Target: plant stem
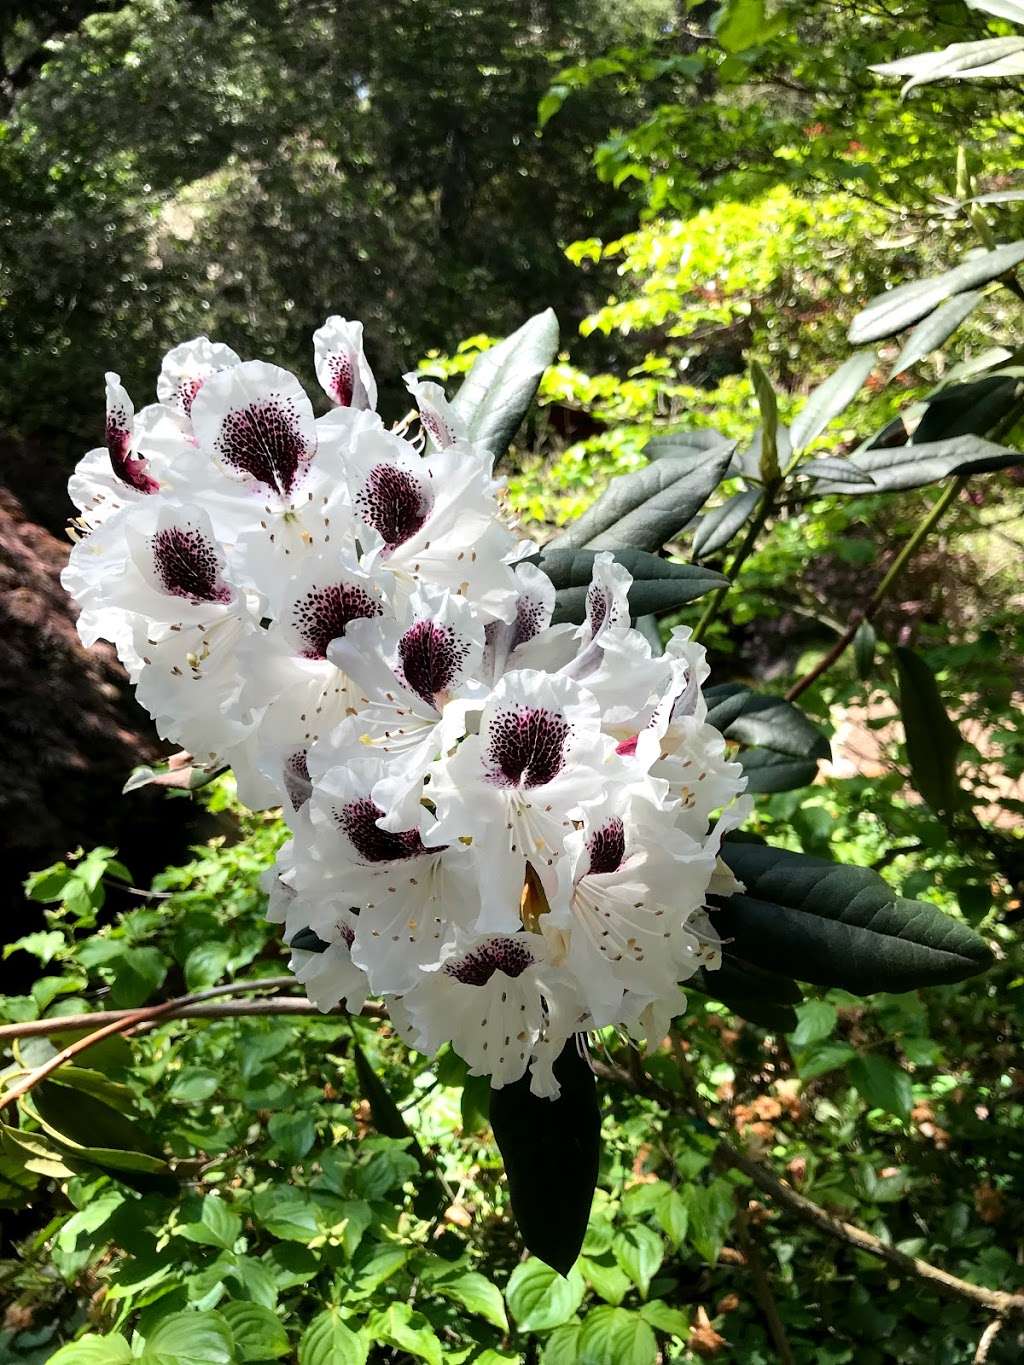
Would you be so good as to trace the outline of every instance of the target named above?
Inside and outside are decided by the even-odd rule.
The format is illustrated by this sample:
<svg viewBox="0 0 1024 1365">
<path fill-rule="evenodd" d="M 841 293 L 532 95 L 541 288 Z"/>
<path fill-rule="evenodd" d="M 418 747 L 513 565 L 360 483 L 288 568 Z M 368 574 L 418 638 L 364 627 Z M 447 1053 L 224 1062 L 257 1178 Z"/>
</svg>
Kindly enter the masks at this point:
<svg viewBox="0 0 1024 1365">
<path fill-rule="evenodd" d="M 760 503 L 741 545 L 730 565 L 729 572 L 730 582 L 716 589 L 709 600 L 708 604 L 695 629 L 692 638 L 694 642 L 700 642 L 716 617 L 725 598 L 734 583 L 739 570 L 753 551 L 758 537 L 775 505 L 775 495 L 780 484 L 776 483 L 765 487 Z"/>
<path fill-rule="evenodd" d="M 838 660 L 853 641 L 862 621 L 872 619 L 884 601 L 890 589 L 922 542 L 933 529 L 966 485 L 968 475 L 959 475 L 949 483 L 914 530 L 894 559 L 863 610 L 853 612 L 847 626 L 834 644 L 818 663 L 786 692 L 786 699 L 792 701 L 806 690 Z"/>
</svg>

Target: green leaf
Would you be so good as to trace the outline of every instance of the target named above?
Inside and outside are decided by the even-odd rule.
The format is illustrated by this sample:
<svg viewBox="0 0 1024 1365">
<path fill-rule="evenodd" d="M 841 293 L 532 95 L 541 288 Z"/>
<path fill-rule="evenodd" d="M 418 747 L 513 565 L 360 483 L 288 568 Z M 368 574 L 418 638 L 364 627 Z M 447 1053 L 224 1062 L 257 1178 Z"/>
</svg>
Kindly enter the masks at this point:
<svg viewBox="0 0 1024 1365">
<path fill-rule="evenodd" d="M 177 1228 L 177 1234 L 195 1243 L 220 1247 L 228 1251 L 232 1250 L 241 1232 L 241 1220 L 219 1195 L 211 1193 L 204 1196 L 200 1221 L 183 1224 Z"/>
<path fill-rule="evenodd" d="M 957 774 L 957 759 L 962 743 L 961 735 L 947 714 L 933 674 L 923 659 L 909 648 L 897 647 L 895 651 L 898 672 L 900 712 L 913 784 L 931 807 L 940 814 L 949 815 L 964 805 L 965 799 Z"/>
<path fill-rule="evenodd" d="M 582 1303 L 585 1289 L 583 1278 L 577 1268 L 572 1268 L 567 1276 L 563 1276 L 535 1257 L 531 1257 L 516 1267 L 509 1279 L 505 1296 L 512 1317 L 521 1332 L 543 1331 L 561 1325 L 570 1319 Z"/>
<path fill-rule="evenodd" d="M 193 1312 L 186 1311 L 172 1314 L 159 1320 L 145 1340 L 145 1356 L 163 1356 L 180 1361 L 184 1365 L 233 1365 L 233 1343 L 231 1331 L 227 1321 L 220 1312 Z"/>
<path fill-rule="evenodd" d="M 48 1365 L 130 1365 L 132 1354 L 128 1342 L 121 1334 L 115 1333 L 108 1336 L 89 1334 L 62 1347 L 49 1357 Z"/>
<path fill-rule="evenodd" d="M 790 1043 L 792 1047 L 801 1049 L 830 1037 L 834 1030 L 839 1016 L 834 1006 L 825 1001 L 817 1000 L 808 1000 L 797 1008 L 798 1026 L 790 1035 Z"/>
<path fill-rule="evenodd" d="M 967 291 L 949 299 L 916 326 L 905 343 L 892 369 L 891 377 L 901 374 L 937 350 L 981 302 L 985 295 L 983 290 Z"/>
<path fill-rule="evenodd" d="M 541 1365 L 580 1365 L 579 1342 L 581 1326 L 577 1321 L 556 1328 L 546 1340 L 541 1356 Z"/>
<path fill-rule="evenodd" d="M 798 1075 L 803 1081 L 810 1081 L 846 1065 L 856 1054 L 854 1048 L 846 1043 L 831 1041 L 814 1045 L 797 1055 L 796 1064 Z"/>
<path fill-rule="evenodd" d="M 736 1211 L 731 1184 L 717 1178 L 708 1185 L 689 1186 L 685 1194 L 689 1215 L 688 1241 L 709 1265 L 715 1265 Z"/>
<path fill-rule="evenodd" d="M 493 1131 L 504 1162 L 513 1212 L 525 1246 L 558 1272 L 567 1273 L 579 1254 L 587 1228 L 598 1172 L 600 1153 L 600 1118 L 593 1072 L 577 1050 L 575 1037 L 570 1037 L 553 1068 L 562 1090 L 557 1099 L 539 1098 L 531 1093 L 529 1075 L 492 1092 L 490 1117 Z"/>
<path fill-rule="evenodd" d="M 29 876 L 24 883 L 25 893 L 29 899 L 41 902 L 48 902 L 60 900 L 69 881 L 73 874 L 66 862 L 60 862 Z"/>
<path fill-rule="evenodd" d="M 956 474 L 990 472 L 1024 463 L 1024 454 L 974 435 L 964 435 L 934 442 L 859 450 L 849 460 L 872 477 L 877 492 L 900 491 L 925 486 Z M 863 492 L 848 484 L 826 479 L 814 484 L 814 494 Z"/>
<path fill-rule="evenodd" d="M 32 1091 L 32 1105 L 35 1113 L 45 1130 L 67 1146 L 94 1149 L 124 1149 L 126 1153 L 138 1152 L 156 1158 L 160 1152 L 156 1145 L 133 1119 L 103 1101 L 83 1091 L 44 1081 Z"/>
<path fill-rule="evenodd" d="M 852 356 L 811 394 L 789 429 L 793 453 L 799 452 L 812 443 L 829 425 L 846 410 L 864 384 L 874 367 L 876 360 L 875 352 L 862 352 Z"/>
<path fill-rule="evenodd" d="M 298 1354 L 299 1365 L 365 1365 L 369 1348 L 364 1336 L 348 1327 L 342 1319 L 338 1308 L 330 1308 L 315 1318 L 300 1338 Z"/>
<path fill-rule="evenodd" d="M 929 396 L 926 409 L 913 433 L 911 445 L 917 447 L 962 436 L 985 436 L 996 429 L 1015 411 L 1019 415 L 1024 383 L 1018 375 L 995 373 L 962 383 L 950 384 Z"/>
<path fill-rule="evenodd" d="M 127 947 L 113 963 L 114 977 L 111 989 L 111 1002 L 117 1008 L 132 1008 L 145 1002 L 164 981 L 169 963 L 163 953 L 152 947 Z"/>
<path fill-rule="evenodd" d="M 431 1290 L 462 1304 L 468 1311 L 482 1317 L 503 1332 L 508 1332 L 508 1322 L 501 1293 L 496 1286 L 483 1275 L 474 1271 L 464 1271 L 452 1276 L 446 1276 L 431 1281 Z"/>
<path fill-rule="evenodd" d="M 772 383 L 761 365 L 755 360 L 750 362 L 750 375 L 761 417 L 759 474 L 764 483 L 773 483 L 780 475 L 778 435 L 779 425 L 777 399 Z"/>
<path fill-rule="evenodd" d="M 685 1200 L 677 1189 L 669 1188 L 655 1206 L 655 1216 L 673 1248 L 677 1250 L 686 1240 L 689 1221 L 689 1212 Z"/>
<path fill-rule="evenodd" d="M 602 496 L 574 523 L 550 542 L 545 553 L 553 549 L 658 550 L 687 526 L 725 476 L 735 444 L 720 441 L 709 449 L 688 445 L 685 437 L 674 447 L 670 436 L 652 440 L 646 452 L 656 445 L 658 456 L 645 468 L 613 478 Z"/>
<path fill-rule="evenodd" d="M 219 982 L 225 972 L 231 956 L 231 948 L 227 943 L 215 940 L 198 944 L 189 952 L 184 965 L 185 980 L 189 991 L 197 991 L 209 988 Z"/>
<path fill-rule="evenodd" d="M 658 1330 L 675 1336 L 685 1341 L 689 1337 L 690 1320 L 687 1313 L 672 1308 L 663 1301 L 656 1299 L 644 1304 L 639 1311 L 642 1318 Z"/>
<path fill-rule="evenodd" d="M 553 311 L 549 309 L 531 318 L 515 332 L 477 358 L 452 402 L 455 414 L 465 424 L 470 439 L 483 445 L 498 458 L 507 450 L 532 402 L 544 371 L 555 359 L 558 346 L 558 321 Z"/>
<path fill-rule="evenodd" d="M 642 1297 L 647 1297 L 651 1280 L 661 1265 L 664 1255 L 664 1246 L 659 1236 L 651 1229 L 642 1223 L 627 1228 L 616 1235 L 613 1244 L 614 1256 L 622 1270 L 637 1287 Z"/>
<path fill-rule="evenodd" d="M 866 618 L 860 622 L 855 634 L 853 644 L 856 668 L 858 677 L 865 682 L 870 676 L 874 667 L 877 639 L 877 634 L 871 622 Z"/>
<path fill-rule="evenodd" d="M 703 558 L 725 547 L 748 521 L 761 500 L 761 492 L 756 489 L 748 489 L 733 495 L 702 518 L 693 537 L 692 546 L 693 556 Z"/>
<path fill-rule="evenodd" d="M 277 1314 L 253 1302 L 234 1301 L 224 1304 L 221 1311 L 231 1330 L 237 1360 L 243 1362 L 260 1362 L 278 1358 L 289 1353 L 290 1347 L 288 1337 Z"/>
<path fill-rule="evenodd" d="M 725 683 L 704 689 L 708 706 L 708 722 L 731 740 L 751 748 L 739 755 L 748 779 L 748 790 L 754 792 L 781 791 L 807 785 L 815 779 L 819 760 L 831 758 L 831 749 L 827 739 L 794 704 L 779 698 L 756 693 L 738 683 Z"/>
<path fill-rule="evenodd" d="M 282 1111 L 271 1116 L 268 1125 L 268 1131 L 276 1146 L 289 1164 L 297 1164 L 312 1150 L 316 1137 L 316 1130 L 313 1118 L 308 1112 Z"/>
<path fill-rule="evenodd" d="M 585 1281 L 604 1301 L 613 1305 L 620 1304 L 632 1287 L 631 1280 L 613 1259 L 606 1255 L 597 1260 L 581 1255 L 578 1265 Z"/>
<path fill-rule="evenodd" d="M 716 914 L 715 925 L 724 940 L 733 939 L 733 951 L 783 975 L 797 969 L 801 978 L 822 986 L 839 986 L 859 994 L 881 991 L 900 992 L 927 985 L 958 981 L 985 969 L 992 960 L 985 943 L 965 925 L 929 904 L 898 898 L 878 874 L 867 868 L 850 867 L 758 844 L 727 839 L 722 850 L 724 859 L 747 890 L 727 899 Z"/>
<path fill-rule="evenodd" d="M 393 1303 L 383 1312 L 374 1314 L 367 1324 L 367 1332 L 375 1340 L 385 1342 L 428 1362 L 428 1365 L 443 1365 L 442 1345 L 425 1316 L 402 1303 Z"/>
<path fill-rule="evenodd" d="M 725 52 L 733 54 L 744 52 L 754 46 L 766 42 L 782 30 L 785 23 L 783 16 L 777 16 L 769 21 L 766 16 L 764 0 L 725 0 L 712 23 L 712 28 L 716 39 Z"/>
<path fill-rule="evenodd" d="M 990 251 L 980 252 L 943 274 L 906 284 L 877 297 L 854 318 L 849 330 L 849 340 L 855 345 L 878 341 L 891 336 L 928 315 L 946 299 L 978 287 L 1011 270 L 1024 259 L 1024 242 L 1015 242 Z M 1019 49 L 1024 53 L 1024 39 L 1017 40 Z"/>
<path fill-rule="evenodd" d="M 889 1059 L 873 1054 L 866 1054 L 854 1058 L 846 1068 L 851 1081 L 869 1106 L 882 1109 L 898 1117 L 905 1123 L 909 1122 L 913 1102 L 912 1083 L 907 1073 Z"/>
<path fill-rule="evenodd" d="M 615 551 L 615 559 L 634 576 L 628 595 L 631 615 L 635 617 L 672 610 L 728 583 L 728 579 L 714 570 L 680 563 L 644 551 L 626 549 Z M 553 549 L 546 547 L 537 561 L 557 589 L 553 624 L 564 621 L 583 622 L 586 612 L 586 595 L 592 578 L 593 562 L 598 551 L 583 549 Z"/>
<path fill-rule="evenodd" d="M 186 1105 L 192 1105 L 208 1099 L 216 1093 L 221 1083 L 221 1079 L 215 1071 L 197 1067 L 186 1067 L 176 1074 L 168 1090 L 168 1098 L 173 1102 Z"/>
<path fill-rule="evenodd" d="M 584 1321 L 579 1339 L 579 1365 L 654 1365 L 658 1357 L 657 1340 L 651 1327 L 640 1314 L 616 1307 L 597 1307 L 589 1313 Z"/>
</svg>

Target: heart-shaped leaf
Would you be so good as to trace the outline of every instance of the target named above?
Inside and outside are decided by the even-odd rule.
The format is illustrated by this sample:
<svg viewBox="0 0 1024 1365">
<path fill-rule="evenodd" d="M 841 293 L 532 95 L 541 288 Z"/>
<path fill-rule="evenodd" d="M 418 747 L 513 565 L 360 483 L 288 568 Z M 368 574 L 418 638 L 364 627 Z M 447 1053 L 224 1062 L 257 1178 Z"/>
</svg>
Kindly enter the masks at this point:
<svg viewBox="0 0 1024 1365">
<path fill-rule="evenodd" d="M 624 549 L 615 552 L 615 558 L 634 576 L 629 592 L 630 611 L 633 618 L 672 610 L 728 582 L 726 578 L 715 571 L 698 566 L 682 564 L 643 551 Z M 557 590 L 554 622 L 581 622 L 585 615 L 586 594 L 591 581 L 593 564 L 597 551 L 546 547 L 536 562 L 548 574 Z"/>
<path fill-rule="evenodd" d="M 708 450 L 680 443 L 678 456 L 669 454 L 664 443 L 658 458 L 644 468 L 612 479 L 604 493 L 575 523 L 550 542 L 549 548 L 638 549 L 656 551 L 681 531 L 698 512 L 724 476 L 734 449 L 733 443 L 718 443 Z"/>
<path fill-rule="evenodd" d="M 709 708 L 707 720 L 729 739 L 748 747 L 738 755 L 748 778 L 748 791 L 765 792 L 790 790 L 810 783 L 816 777 L 818 761 L 831 758 L 830 744 L 824 734 L 792 703 L 780 698 L 757 693 L 740 684 L 726 683 L 706 688 L 704 694 Z"/>
<path fill-rule="evenodd" d="M 533 400 L 544 371 L 554 361 L 558 346 L 558 322 L 553 310 L 549 309 L 531 318 L 516 331 L 477 358 L 451 403 L 456 415 L 464 423 L 470 438 L 486 447 L 498 458 L 507 450 Z"/>
<path fill-rule="evenodd" d="M 986 969 L 992 960 L 987 946 L 970 928 L 931 905 L 898 897 L 878 874 L 867 868 L 845 866 L 756 843 L 726 840 L 722 851 L 725 861 L 745 887 L 745 892 L 729 897 L 715 914 L 714 925 L 724 940 L 731 940 L 732 950 L 768 970 L 783 975 L 795 972 L 801 980 L 828 987 L 837 986 L 862 995 L 877 991 L 897 992 L 960 980 Z"/>
<path fill-rule="evenodd" d="M 490 1121 L 505 1165 L 512 1207 L 523 1241 L 532 1254 L 564 1276 L 568 1273 L 580 1253 L 589 1218 L 598 1172 L 600 1153 L 600 1120 L 594 1076 L 578 1049 L 576 1038 L 570 1038 L 555 1065 L 555 1074 L 561 1085 L 561 1095 L 555 1100 L 539 1098 L 531 1093 L 529 1076 L 492 1092 Z M 509 1302 L 514 1316 L 518 1316 L 515 1305 Z"/>
</svg>

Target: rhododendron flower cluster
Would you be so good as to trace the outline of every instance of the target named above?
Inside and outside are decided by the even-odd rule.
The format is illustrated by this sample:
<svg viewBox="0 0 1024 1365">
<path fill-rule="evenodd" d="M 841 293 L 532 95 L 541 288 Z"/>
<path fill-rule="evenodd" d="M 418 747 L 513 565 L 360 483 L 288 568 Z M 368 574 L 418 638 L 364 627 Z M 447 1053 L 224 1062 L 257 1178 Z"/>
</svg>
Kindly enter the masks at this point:
<svg viewBox="0 0 1024 1365">
<path fill-rule="evenodd" d="M 736 889 L 717 852 L 723 832 L 743 816 L 743 775 L 706 719 L 704 651 L 677 629 L 660 656 L 629 622 L 629 573 L 606 552 L 595 556 L 583 623 L 552 623 L 556 590 L 504 516 L 491 452 L 474 443 L 438 384 L 405 376 L 418 413 L 392 429 L 382 422 L 358 324 L 333 316 L 314 335 L 315 370 L 331 408 L 321 417 L 295 376 L 200 337 L 169 352 L 157 381 L 157 402 L 137 412 L 116 373 L 107 374 L 106 444 L 83 457 L 69 486 L 80 517 L 64 584 L 78 602 L 83 641 L 112 640 L 160 734 L 186 748 L 196 765 L 232 766 L 242 801 L 257 809 L 281 804 L 292 834 L 273 871 L 269 916 L 284 924 L 295 972 L 318 1007 L 358 1010 L 368 995 L 386 997 L 394 1024 L 412 1046 L 430 1055 L 449 1040 L 471 1069 L 501 1087 L 529 1073 L 535 1094 L 558 1094 L 553 1064 L 572 1035 L 613 1026 L 655 1046 L 683 1004 L 680 983 L 720 959 L 707 896 Z"/>
</svg>

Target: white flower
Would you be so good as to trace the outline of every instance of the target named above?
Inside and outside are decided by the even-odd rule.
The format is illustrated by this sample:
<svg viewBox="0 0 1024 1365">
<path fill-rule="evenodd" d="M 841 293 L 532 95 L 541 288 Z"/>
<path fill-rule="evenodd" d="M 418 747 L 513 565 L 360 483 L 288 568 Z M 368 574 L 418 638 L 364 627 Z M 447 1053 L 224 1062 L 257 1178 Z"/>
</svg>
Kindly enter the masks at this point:
<svg viewBox="0 0 1024 1365">
<path fill-rule="evenodd" d="M 599 705 L 591 694 L 566 679 L 532 670 L 505 673 L 480 713 L 479 733 L 466 736 L 451 756 L 445 756 L 431 769 L 429 791 L 438 818 L 426 837 L 443 842 L 470 837 L 480 876 L 481 928 L 509 932 L 517 922 L 528 863 L 551 904 L 566 898 L 570 882 L 570 861 L 565 843 L 584 804 L 599 800 L 611 782 L 625 778 L 625 766 L 615 756 L 613 742 L 601 733 Z"/>
<path fill-rule="evenodd" d="M 707 901 L 740 888 L 720 854 L 721 839 L 747 815 L 742 771 L 707 718 L 705 652 L 678 628 L 660 657 L 630 622 L 631 574 L 606 551 L 595 556 L 581 624 L 555 623 L 556 589 L 503 518 L 490 452 L 475 444 L 439 385 L 407 374 L 423 431 L 412 440 L 382 422 L 359 324 L 332 315 L 314 337 L 315 371 L 333 407 L 319 419 L 295 375 L 198 336 L 165 356 L 154 403 L 137 412 L 115 373 L 106 376 L 106 444 L 84 456 L 70 482 L 79 536 L 62 579 L 79 604 L 82 640 L 112 639 L 161 735 L 185 747 L 199 764 L 233 767 L 240 798 L 255 808 L 280 806 L 292 833 L 267 881 L 270 919 L 282 925 L 295 974 L 319 1009 L 359 1009 L 368 993 L 385 997 L 401 1035 L 427 1054 L 450 1041 L 472 1070 L 500 1087 L 528 1074 L 534 1094 L 557 1095 L 553 1065 L 574 1034 L 614 1026 L 655 1048 L 684 1004 L 680 982 L 720 965 L 722 948 Z"/>
<path fill-rule="evenodd" d="M 314 334 L 314 354 L 316 375 L 328 397 L 338 406 L 359 409 L 375 409 L 377 400 L 377 386 L 363 350 L 363 327 L 361 322 L 349 321 L 333 314 Z"/>
</svg>

